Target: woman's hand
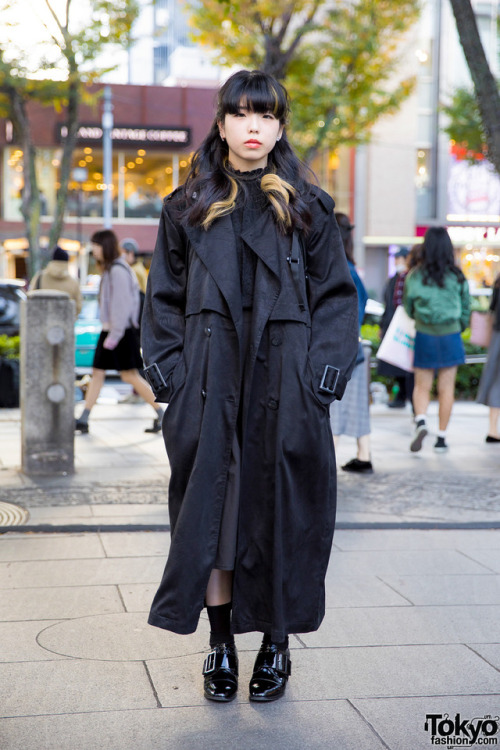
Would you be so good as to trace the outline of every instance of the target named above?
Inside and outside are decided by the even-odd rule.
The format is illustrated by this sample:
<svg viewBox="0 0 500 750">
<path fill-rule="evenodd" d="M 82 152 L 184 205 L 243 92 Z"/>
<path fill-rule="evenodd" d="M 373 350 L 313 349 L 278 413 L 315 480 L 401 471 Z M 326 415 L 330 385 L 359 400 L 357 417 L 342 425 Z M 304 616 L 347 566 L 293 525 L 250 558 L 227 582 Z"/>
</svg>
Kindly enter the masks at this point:
<svg viewBox="0 0 500 750">
<path fill-rule="evenodd" d="M 118 344 L 120 342 L 112 338 L 109 334 L 106 338 L 103 343 L 103 348 L 109 350 L 114 350 Z"/>
</svg>

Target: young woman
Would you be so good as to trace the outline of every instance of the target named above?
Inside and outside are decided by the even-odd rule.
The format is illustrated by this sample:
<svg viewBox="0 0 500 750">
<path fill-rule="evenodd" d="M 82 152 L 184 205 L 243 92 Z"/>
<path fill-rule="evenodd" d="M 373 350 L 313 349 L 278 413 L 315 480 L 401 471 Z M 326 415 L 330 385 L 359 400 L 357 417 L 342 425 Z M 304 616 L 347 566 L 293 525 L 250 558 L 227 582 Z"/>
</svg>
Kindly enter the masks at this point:
<svg viewBox="0 0 500 750">
<path fill-rule="evenodd" d="M 156 415 L 153 426 L 145 432 L 160 432 L 163 409 L 155 403 L 155 398 L 147 382 L 140 376 L 139 371 L 143 366 L 140 350 L 138 321 L 140 301 L 138 283 L 128 264 L 121 256 L 117 236 L 110 230 L 106 229 L 94 233 L 91 239 L 93 255 L 102 271 L 102 276 L 99 292 L 99 307 L 102 330 L 96 348 L 93 365 L 92 377 L 87 389 L 83 412 L 75 422 L 75 430 L 85 434 L 89 432 L 88 419 L 91 411 L 97 400 L 105 380 L 106 370 L 118 370 L 122 380 L 132 385 L 137 393 L 154 408 Z"/>
<path fill-rule="evenodd" d="M 482 373 L 477 396 L 477 402 L 489 406 L 489 429 L 485 442 L 500 444 L 500 433 L 499 429 L 500 415 L 500 274 L 496 279 L 493 289 L 490 311 L 493 318 L 493 328 L 491 341 L 488 350 L 487 361 Z"/>
<path fill-rule="evenodd" d="M 455 265 L 453 245 L 445 227 L 430 227 L 425 234 L 418 266 L 409 273 L 405 280 L 403 296 L 403 304 L 408 315 L 415 320 L 416 333 L 414 367 L 415 382 L 413 400 L 416 428 L 410 447 L 411 452 L 419 452 L 428 431 L 426 417 L 435 370 L 437 372 L 439 412 L 439 429 L 434 449 L 438 453 L 447 452 L 446 433 L 453 406 L 457 366 L 465 361 L 464 349 L 460 333 L 468 326 L 470 311 L 469 291 L 467 282 L 461 270 Z"/>
<path fill-rule="evenodd" d="M 307 182 L 285 134 L 289 103 L 285 89 L 270 76 L 258 71 L 240 71 L 229 78 L 219 92 L 216 116 L 210 132 L 194 156 L 187 182 L 165 200 L 147 291 L 142 324 L 142 341 L 147 376 L 159 400 L 169 402 L 162 429 L 171 468 L 169 491 L 171 546 L 166 568 L 149 617 L 150 624 L 179 633 L 194 633 L 204 604 L 210 621 L 210 652 L 204 664 L 204 693 L 208 699 L 226 702 L 236 697 L 239 664 L 233 634 L 259 630 L 264 636 L 250 683 L 251 700 L 271 701 L 283 696 L 291 668 L 288 634 L 317 630 L 324 615 L 324 581 L 334 530 L 336 488 L 335 461 L 328 409 L 331 400 L 342 397 L 357 351 L 357 302 L 329 195 Z"/>
<path fill-rule="evenodd" d="M 343 471 L 352 473 L 373 474 L 373 467 L 371 459 L 370 435 L 369 392 L 367 369 L 362 350 L 361 342 L 359 342 L 357 361 L 343 399 L 340 403 L 333 403 L 330 411 L 332 430 L 336 447 L 341 435 L 346 435 L 356 438 L 357 444 L 357 456 L 341 467 Z M 360 330 L 363 321 L 368 294 L 363 283 L 356 270 L 354 256 L 354 248 L 352 234 L 354 227 L 346 214 L 342 213 L 335 214 L 341 235 L 350 273 L 357 289 L 358 301 L 358 322 Z"/>
</svg>

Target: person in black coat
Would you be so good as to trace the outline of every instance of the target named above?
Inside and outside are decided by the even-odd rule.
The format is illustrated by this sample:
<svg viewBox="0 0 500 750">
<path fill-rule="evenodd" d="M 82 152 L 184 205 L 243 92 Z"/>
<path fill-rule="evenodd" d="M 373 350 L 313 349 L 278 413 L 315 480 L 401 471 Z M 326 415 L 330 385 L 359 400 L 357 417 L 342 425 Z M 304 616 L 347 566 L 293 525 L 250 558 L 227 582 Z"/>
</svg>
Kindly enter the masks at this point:
<svg viewBox="0 0 500 750">
<path fill-rule="evenodd" d="M 287 634 L 317 630 L 325 612 L 324 581 L 333 539 L 336 499 L 336 470 L 328 404 L 341 398 L 355 362 L 357 350 L 357 301 L 329 195 L 306 180 L 304 169 L 285 136 L 289 101 L 285 90 L 273 77 L 258 71 L 240 71 L 229 78 L 219 92 L 217 112 L 210 132 L 194 156 L 186 183 L 165 199 L 149 277 L 142 322 L 142 344 L 147 376 L 159 401 L 169 403 L 162 425 L 171 471 L 169 490 L 171 544 L 164 574 L 151 608 L 148 623 L 178 633 L 194 633 L 203 607 L 208 607 L 211 650 L 204 663 L 204 692 L 207 699 L 226 702 L 235 698 L 238 682 L 238 659 L 233 634 L 258 630 L 264 634 L 250 683 L 250 700 L 267 702 L 283 696 L 291 667 Z"/>
</svg>

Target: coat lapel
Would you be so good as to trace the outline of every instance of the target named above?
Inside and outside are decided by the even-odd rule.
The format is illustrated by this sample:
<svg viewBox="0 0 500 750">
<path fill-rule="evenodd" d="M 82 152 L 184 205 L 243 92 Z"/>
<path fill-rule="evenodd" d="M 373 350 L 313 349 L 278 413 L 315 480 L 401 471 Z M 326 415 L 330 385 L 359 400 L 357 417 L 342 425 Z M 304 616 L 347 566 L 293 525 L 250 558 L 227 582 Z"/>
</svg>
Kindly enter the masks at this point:
<svg viewBox="0 0 500 750">
<path fill-rule="evenodd" d="M 243 232 L 241 236 L 244 241 L 252 250 L 266 265 L 279 280 L 280 274 L 280 261 L 277 249 L 281 247 L 276 226 L 270 215 L 269 211 L 265 211 L 252 226 Z"/>
<path fill-rule="evenodd" d="M 235 239 L 230 216 L 225 216 L 218 219 L 207 232 L 200 227 L 185 226 L 186 232 L 195 251 L 209 272 L 226 301 L 233 320 L 238 331 L 241 331 L 242 309 L 240 278 L 240 273 L 235 245 Z"/>
</svg>

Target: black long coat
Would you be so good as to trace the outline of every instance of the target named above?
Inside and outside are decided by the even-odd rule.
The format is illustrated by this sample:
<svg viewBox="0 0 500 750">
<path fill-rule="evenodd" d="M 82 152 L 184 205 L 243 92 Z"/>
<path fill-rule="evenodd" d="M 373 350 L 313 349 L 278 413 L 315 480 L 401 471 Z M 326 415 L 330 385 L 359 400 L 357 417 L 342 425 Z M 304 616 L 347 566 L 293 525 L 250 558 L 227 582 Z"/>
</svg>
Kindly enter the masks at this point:
<svg viewBox="0 0 500 750">
<path fill-rule="evenodd" d="M 243 406 L 243 432 L 239 521 L 233 585 L 232 632 L 266 631 L 278 642 L 288 633 L 316 631 L 324 616 L 324 581 L 333 539 L 336 501 L 336 465 L 329 418 L 329 402 L 341 397 L 355 361 L 358 345 L 357 299 L 333 211 L 334 203 L 327 194 L 315 187 L 311 208 L 314 223 L 304 243 L 308 277 L 300 270 L 300 285 L 309 309 L 301 311 L 289 262 L 291 239 L 278 233 L 269 209 L 242 237 L 257 257 L 249 356 L 242 353 L 242 309 L 239 265 L 230 215 L 217 219 L 208 231 L 179 224 L 174 200 L 165 200 L 149 277 L 142 324 L 142 346 L 148 376 L 158 400 L 169 403 L 163 422 L 163 432 L 171 469 L 169 492 L 171 545 L 166 568 L 149 617 L 150 624 L 179 633 L 195 632 L 216 553 L 233 438 L 241 399 Z M 326 370 L 333 393 L 319 390 L 327 364 L 339 370 L 337 383 L 331 383 L 335 370 Z"/>
</svg>

